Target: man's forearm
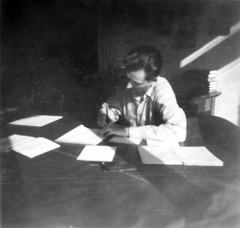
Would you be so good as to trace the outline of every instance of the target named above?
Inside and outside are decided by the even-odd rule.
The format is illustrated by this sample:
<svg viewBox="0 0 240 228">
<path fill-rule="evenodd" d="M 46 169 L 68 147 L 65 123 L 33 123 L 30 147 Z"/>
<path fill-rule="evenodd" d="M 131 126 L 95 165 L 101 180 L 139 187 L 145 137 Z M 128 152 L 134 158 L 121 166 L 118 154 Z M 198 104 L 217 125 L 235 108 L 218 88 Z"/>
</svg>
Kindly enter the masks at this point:
<svg viewBox="0 0 240 228">
<path fill-rule="evenodd" d="M 176 126 L 169 124 L 163 124 L 159 126 L 150 125 L 137 127 L 129 127 L 129 137 L 134 138 L 149 139 L 153 140 L 166 141 L 172 141 L 183 142 L 186 138 L 186 132 L 185 127 L 180 126 Z"/>
<path fill-rule="evenodd" d="M 176 112 L 175 111 L 171 118 L 169 118 L 167 122 L 158 126 L 152 125 L 143 126 L 135 127 L 130 127 L 129 130 L 129 137 L 135 138 L 148 139 L 163 141 L 172 141 L 183 142 L 186 138 L 186 131 L 187 123 L 185 114 L 182 109 L 178 108 Z"/>
</svg>

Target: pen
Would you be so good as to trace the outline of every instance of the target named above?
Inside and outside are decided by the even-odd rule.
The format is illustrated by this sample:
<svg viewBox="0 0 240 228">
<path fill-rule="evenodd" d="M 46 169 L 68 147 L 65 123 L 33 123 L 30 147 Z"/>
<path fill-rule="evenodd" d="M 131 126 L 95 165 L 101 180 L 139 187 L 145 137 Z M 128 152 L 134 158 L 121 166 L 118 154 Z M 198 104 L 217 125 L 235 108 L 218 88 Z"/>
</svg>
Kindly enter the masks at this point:
<svg viewBox="0 0 240 228">
<path fill-rule="evenodd" d="M 109 108 L 107 108 L 106 111 L 107 121 L 106 119 L 107 125 L 106 127 L 112 126 L 110 125 L 113 123 L 112 119 L 109 118 Z"/>
<path fill-rule="evenodd" d="M 109 172 L 123 172 L 134 171 L 138 170 L 136 168 L 132 168 L 120 169 L 113 169 L 109 168 L 111 169 L 104 169 L 104 171 Z"/>
<path fill-rule="evenodd" d="M 136 171 L 138 169 L 134 168 L 129 168 L 125 169 L 122 169 L 118 170 L 119 172 L 130 171 Z"/>
</svg>

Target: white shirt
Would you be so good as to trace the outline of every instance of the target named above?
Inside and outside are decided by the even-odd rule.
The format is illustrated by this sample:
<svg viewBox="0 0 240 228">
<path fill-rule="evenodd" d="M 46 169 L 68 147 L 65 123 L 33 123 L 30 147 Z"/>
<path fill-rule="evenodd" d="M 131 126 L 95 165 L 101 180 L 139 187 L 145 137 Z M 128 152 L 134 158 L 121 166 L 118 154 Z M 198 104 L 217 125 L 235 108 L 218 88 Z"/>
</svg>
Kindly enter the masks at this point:
<svg viewBox="0 0 240 228">
<path fill-rule="evenodd" d="M 129 137 L 136 138 L 157 140 L 167 142 L 181 142 L 185 140 L 186 136 L 186 117 L 184 112 L 177 104 L 175 95 L 168 81 L 164 78 L 159 76 L 149 89 L 144 95 L 143 97 L 136 97 L 134 94 L 130 83 L 125 87 L 117 87 L 115 92 L 102 106 L 99 113 L 108 115 L 108 117 L 114 122 L 119 121 L 123 123 L 124 125 L 129 126 Z"/>
</svg>

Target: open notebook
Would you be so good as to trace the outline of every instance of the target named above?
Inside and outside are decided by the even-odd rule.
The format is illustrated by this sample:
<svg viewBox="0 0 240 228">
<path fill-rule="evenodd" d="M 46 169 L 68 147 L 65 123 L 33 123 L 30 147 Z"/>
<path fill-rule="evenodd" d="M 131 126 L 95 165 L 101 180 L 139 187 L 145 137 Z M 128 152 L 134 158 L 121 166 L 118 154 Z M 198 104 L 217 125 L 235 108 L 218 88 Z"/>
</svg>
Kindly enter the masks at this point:
<svg viewBox="0 0 240 228">
<path fill-rule="evenodd" d="M 68 132 L 62 136 L 55 140 L 56 142 L 69 143 L 75 144 L 92 145 L 96 145 L 100 143 L 104 138 L 99 135 L 100 130 L 98 129 L 92 129 L 88 128 L 83 125 L 81 125 Z"/>
<path fill-rule="evenodd" d="M 215 156 L 209 151 L 204 147 L 165 147 L 143 146 L 139 146 L 138 148 L 141 159 L 143 164 L 156 164 L 177 165 L 200 166 L 223 166 L 223 162 Z"/>
<path fill-rule="evenodd" d="M 3 152 L 8 152 L 12 150 L 16 152 L 20 153 L 30 158 L 32 158 L 52 150 L 60 147 L 58 144 L 51 141 L 45 138 L 40 138 L 42 137 L 37 138 L 28 136 L 14 134 L 14 135 L 8 137 L 0 140 L 0 150 Z"/>
</svg>

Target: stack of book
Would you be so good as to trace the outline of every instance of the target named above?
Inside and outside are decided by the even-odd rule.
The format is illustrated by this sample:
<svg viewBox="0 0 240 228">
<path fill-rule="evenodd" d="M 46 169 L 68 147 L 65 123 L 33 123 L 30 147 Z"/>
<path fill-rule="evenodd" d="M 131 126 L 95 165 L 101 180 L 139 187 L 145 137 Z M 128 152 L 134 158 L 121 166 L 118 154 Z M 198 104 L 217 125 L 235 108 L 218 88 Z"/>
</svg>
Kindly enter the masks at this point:
<svg viewBox="0 0 240 228">
<path fill-rule="evenodd" d="M 187 93 L 187 96 L 198 96 L 207 95 L 210 93 L 217 91 L 218 87 L 217 75 L 218 71 L 216 70 L 187 70 L 185 74 L 182 77 L 183 88 L 185 93 Z"/>
<path fill-rule="evenodd" d="M 216 70 L 211 70 L 208 75 L 209 89 L 210 94 L 212 92 L 214 92 L 218 90 L 218 82 L 217 77 L 218 71 Z"/>
</svg>

